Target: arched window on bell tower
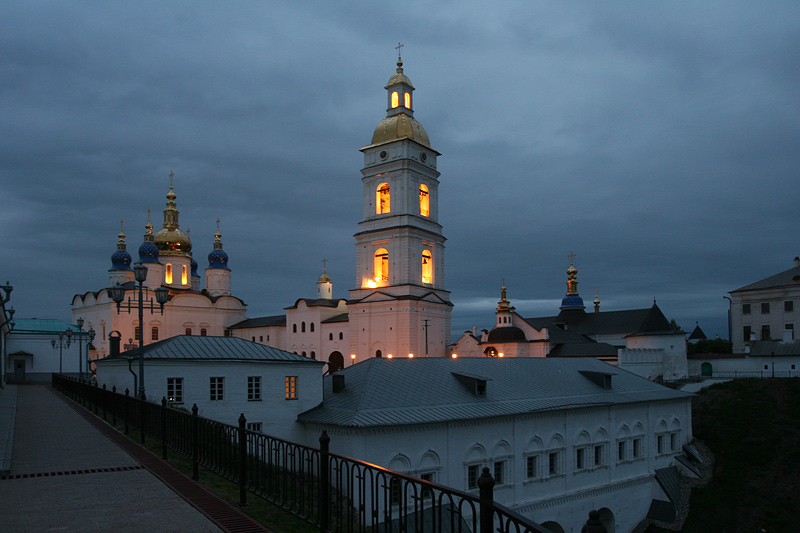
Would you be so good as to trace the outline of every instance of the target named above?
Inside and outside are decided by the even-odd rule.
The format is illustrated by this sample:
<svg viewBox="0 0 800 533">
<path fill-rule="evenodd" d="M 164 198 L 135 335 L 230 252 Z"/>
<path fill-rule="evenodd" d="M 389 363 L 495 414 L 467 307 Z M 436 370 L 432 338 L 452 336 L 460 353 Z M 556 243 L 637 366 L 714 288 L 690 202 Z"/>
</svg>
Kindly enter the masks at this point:
<svg viewBox="0 0 800 533">
<path fill-rule="evenodd" d="M 426 217 L 430 217 L 430 204 L 429 189 L 425 184 L 421 184 L 419 188 L 419 197 L 420 215 Z"/>
<path fill-rule="evenodd" d="M 167 263 L 165 269 L 165 283 L 168 284 L 172 284 L 173 280 L 173 276 L 172 265 L 171 263 Z"/>
<path fill-rule="evenodd" d="M 411 109 L 411 95 L 409 92 L 405 92 L 404 95 L 404 107 L 408 109 Z"/>
<path fill-rule="evenodd" d="M 187 267 L 186 265 L 182 265 L 181 283 L 185 286 L 188 282 L 188 278 Z"/>
<path fill-rule="evenodd" d="M 428 284 L 433 283 L 433 264 L 432 255 L 429 250 L 424 250 L 422 253 L 422 282 Z"/>
<path fill-rule="evenodd" d="M 389 269 L 388 250 L 381 248 L 375 252 L 374 261 L 374 278 L 376 282 L 383 282 L 389 280 Z"/>
<path fill-rule="evenodd" d="M 394 109 L 398 107 L 399 107 L 399 94 L 396 90 L 391 93 L 391 108 Z"/>
<path fill-rule="evenodd" d="M 383 183 L 378 186 L 376 193 L 376 213 L 378 214 L 389 213 L 391 208 L 390 187 L 388 183 Z"/>
</svg>

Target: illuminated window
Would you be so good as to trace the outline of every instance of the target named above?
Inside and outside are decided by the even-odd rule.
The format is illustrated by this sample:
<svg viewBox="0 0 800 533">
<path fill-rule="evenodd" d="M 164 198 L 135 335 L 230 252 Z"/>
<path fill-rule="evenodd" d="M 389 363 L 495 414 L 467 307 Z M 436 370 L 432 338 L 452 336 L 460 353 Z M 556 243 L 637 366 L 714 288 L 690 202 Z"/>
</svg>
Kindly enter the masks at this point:
<svg viewBox="0 0 800 533">
<path fill-rule="evenodd" d="M 224 399 L 224 377 L 210 377 L 210 401 L 220 401 Z"/>
<path fill-rule="evenodd" d="M 429 217 L 429 190 L 427 186 L 421 183 L 419 190 L 419 197 L 420 213 L 422 216 Z"/>
<path fill-rule="evenodd" d="M 179 404 L 183 403 L 183 378 L 167 378 L 167 398 L 168 402 L 173 403 Z"/>
<path fill-rule="evenodd" d="M 422 282 L 428 284 L 432 283 L 433 266 L 432 257 L 430 251 L 426 250 L 422 254 Z"/>
<path fill-rule="evenodd" d="M 390 187 L 388 183 L 383 183 L 377 188 L 376 197 L 376 214 L 390 213 Z"/>
<path fill-rule="evenodd" d="M 186 285 L 188 280 L 187 275 L 187 266 L 183 264 L 182 268 L 181 281 L 182 284 Z"/>
<path fill-rule="evenodd" d="M 407 109 L 411 109 L 411 97 L 410 93 L 404 93 L 404 105 Z"/>
<path fill-rule="evenodd" d="M 393 91 L 391 95 L 391 108 L 393 109 L 398 107 L 399 105 L 399 95 L 397 91 Z"/>
<path fill-rule="evenodd" d="M 165 283 L 170 285 L 173 281 L 172 269 L 172 265 L 168 263 L 165 268 Z"/>
<path fill-rule="evenodd" d="M 151 340 L 156 341 L 158 340 L 159 336 L 159 334 L 158 327 L 154 326 L 153 326 L 151 330 Z"/>
<path fill-rule="evenodd" d="M 297 376 L 285 376 L 285 399 L 289 400 L 292 399 L 297 399 Z"/>
<path fill-rule="evenodd" d="M 375 252 L 374 265 L 374 278 L 376 282 L 385 281 L 389 281 L 389 271 L 388 250 L 381 248 Z"/>
</svg>

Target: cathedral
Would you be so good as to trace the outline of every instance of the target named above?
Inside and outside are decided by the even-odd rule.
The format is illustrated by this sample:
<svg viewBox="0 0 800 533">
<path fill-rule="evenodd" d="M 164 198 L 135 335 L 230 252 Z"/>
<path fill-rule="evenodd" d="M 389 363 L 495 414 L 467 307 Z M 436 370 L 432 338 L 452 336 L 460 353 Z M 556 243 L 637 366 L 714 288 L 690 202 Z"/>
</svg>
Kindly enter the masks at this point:
<svg viewBox="0 0 800 533">
<path fill-rule="evenodd" d="M 223 336 L 227 327 L 244 319 L 246 305 L 241 299 L 231 294 L 231 272 L 227 264 L 229 258 L 223 248 L 218 222 L 212 251 L 208 255 L 208 266 L 205 270 L 205 288 L 201 288 L 202 278 L 198 272 L 199 266 L 192 253 L 192 240 L 179 227 L 176 197 L 172 183 L 166 196 L 167 203 L 163 213 L 163 227 L 155 233 L 148 214 L 143 241 L 138 250 L 138 262 L 146 266 L 146 278 L 143 283 L 145 311 L 142 328 L 138 322 L 138 286 L 131 267 L 132 257 L 127 250 L 124 231 L 120 231 L 117 249 L 111 257 L 108 282 L 108 288 L 120 287 L 124 289 L 124 302 L 119 310 L 106 289 L 74 295 L 72 303 L 72 320 L 75 324 L 80 317 L 84 320 L 86 330 L 92 329 L 96 332 L 91 359 L 99 359 L 109 354 L 109 334 L 117 332 L 126 348 L 138 346 L 140 334 L 145 344 L 179 335 Z M 162 310 L 154 298 L 155 290 L 161 287 L 168 289 L 168 299 Z"/>
</svg>

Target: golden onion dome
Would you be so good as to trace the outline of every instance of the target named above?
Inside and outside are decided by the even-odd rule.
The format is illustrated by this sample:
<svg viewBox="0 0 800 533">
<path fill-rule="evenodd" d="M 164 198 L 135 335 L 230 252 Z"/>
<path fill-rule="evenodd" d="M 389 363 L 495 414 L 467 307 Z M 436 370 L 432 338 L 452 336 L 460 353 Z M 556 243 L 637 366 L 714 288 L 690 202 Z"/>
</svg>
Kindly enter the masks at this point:
<svg viewBox="0 0 800 533">
<path fill-rule="evenodd" d="M 184 256 L 191 257 L 191 252 L 192 246 L 191 241 L 188 235 L 178 228 L 163 228 L 154 234 L 154 242 L 159 251 L 159 256 Z"/>
<path fill-rule="evenodd" d="M 410 139 L 428 148 L 431 148 L 428 135 L 422 125 L 412 117 L 402 113 L 384 118 L 377 126 L 373 135 L 371 144 L 375 145 L 402 139 Z"/>
</svg>

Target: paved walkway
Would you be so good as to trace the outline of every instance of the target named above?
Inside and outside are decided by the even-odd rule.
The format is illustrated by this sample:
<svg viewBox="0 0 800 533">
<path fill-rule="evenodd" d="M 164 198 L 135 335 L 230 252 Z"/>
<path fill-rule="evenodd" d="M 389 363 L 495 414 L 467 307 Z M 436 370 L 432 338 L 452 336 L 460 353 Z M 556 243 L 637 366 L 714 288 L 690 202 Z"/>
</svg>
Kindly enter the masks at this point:
<svg viewBox="0 0 800 533">
<path fill-rule="evenodd" d="M 15 421 L 10 475 L 0 481 L 0 528 L 5 531 L 22 532 L 66 531 L 73 532 L 96 532 L 103 531 L 126 532 L 219 532 L 220 528 L 171 489 L 75 410 L 63 396 L 44 386 L 17 386 Z"/>
</svg>

